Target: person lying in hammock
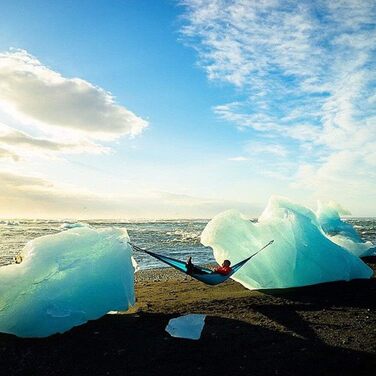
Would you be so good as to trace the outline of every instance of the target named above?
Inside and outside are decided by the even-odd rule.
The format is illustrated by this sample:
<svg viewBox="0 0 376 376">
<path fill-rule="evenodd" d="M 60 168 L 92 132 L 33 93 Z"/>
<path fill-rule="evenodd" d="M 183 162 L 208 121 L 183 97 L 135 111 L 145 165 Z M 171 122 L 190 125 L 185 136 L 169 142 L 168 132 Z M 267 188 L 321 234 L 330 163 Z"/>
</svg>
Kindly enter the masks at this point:
<svg viewBox="0 0 376 376">
<path fill-rule="evenodd" d="M 228 275 L 232 270 L 231 265 L 230 267 L 231 263 L 230 261 L 226 259 L 222 264 L 222 266 L 219 266 L 214 269 L 214 272 L 223 275 Z"/>
<path fill-rule="evenodd" d="M 231 263 L 229 260 L 224 260 L 224 261 L 221 266 L 214 268 L 213 273 L 217 273 L 223 275 L 228 275 L 232 270 L 231 265 L 230 267 Z M 206 272 L 201 269 L 196 267 L 192 262 L 192 257 L 189 257 L 186 263 L 187 270 L 187 274 L 191 275 L 192 274 L 206 274 Z"/>
</svg>

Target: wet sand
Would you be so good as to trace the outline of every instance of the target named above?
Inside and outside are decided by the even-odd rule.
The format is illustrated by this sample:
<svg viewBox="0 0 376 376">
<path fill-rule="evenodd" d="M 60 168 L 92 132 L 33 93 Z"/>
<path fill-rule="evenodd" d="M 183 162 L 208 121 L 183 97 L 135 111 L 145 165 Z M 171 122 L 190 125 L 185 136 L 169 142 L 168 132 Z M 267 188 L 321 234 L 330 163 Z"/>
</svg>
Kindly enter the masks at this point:
<svg viewBox="0 0 376 376">
<path fill-rule="evenodd" d="M 136 279 L 137 304 L 125 314 L 109 315 L 76 328 L 64 334 L 42 339 L 21 339 L 11 335 L 0 334 L 0 375 L 208 375 L 356 375 L 376 375 L 376 279 L 332 283 L 295 289 L 262 292 L 250 291 L 232 280 L 215 287 L 206 286 L 170 269 L 139 272 Z M 208 315 L 201 339 L 197 341 L 173 338 L 164 331 L 169 319 L 186 313 L 203 313 Z M 376 271 L 376 257 L 365 260 Z"/>
</svg>

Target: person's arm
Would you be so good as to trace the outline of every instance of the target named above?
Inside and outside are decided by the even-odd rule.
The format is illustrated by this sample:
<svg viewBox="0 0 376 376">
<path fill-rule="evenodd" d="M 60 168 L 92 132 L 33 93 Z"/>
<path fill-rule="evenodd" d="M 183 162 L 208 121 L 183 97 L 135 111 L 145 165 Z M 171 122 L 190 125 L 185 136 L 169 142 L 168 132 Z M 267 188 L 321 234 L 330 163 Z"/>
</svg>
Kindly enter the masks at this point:
<svg viewBox="0 0 376 376">
<path fill-rule="evenodd" d="M 222 266 L 218 266 L 216 267 L 215 267 L 213 271 L 214 273 L 223 274 L 223 268 Z"/>
</svg>

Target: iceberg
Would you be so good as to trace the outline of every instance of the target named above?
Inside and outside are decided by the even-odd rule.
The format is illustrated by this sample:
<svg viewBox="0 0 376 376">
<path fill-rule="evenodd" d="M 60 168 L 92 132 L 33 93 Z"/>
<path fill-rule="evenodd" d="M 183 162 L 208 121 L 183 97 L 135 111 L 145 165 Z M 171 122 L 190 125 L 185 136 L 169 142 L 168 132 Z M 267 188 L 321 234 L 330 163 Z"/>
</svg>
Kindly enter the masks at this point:
<svg viewBox="0 0 376 376">
<path fill-rule="evenodd" d="M 344 221 L 340 218 L 340 214 L 345 215 L 351 214 L 337 204 L 332 201 L 325 205 L 320 202 L 318 203 L 317 218 L 322 228 L 331 241 L 341 246 L 356 256 L 360 257 L 369 256 L 376 252 L 376 247 L 371 241 L 363 242 L 356 230 L 351 224 Z"/>
<path fill-rule="evenodd" d="M 212 219 L 205 228 L 201 236 L 201 241 L 203 245 L 212 247 L 215 259 L 220 264 L 227 258 L 234 264 L 254 253 L 273 238 L 275 242 L 256 256 L 231 277 L 249 289 L 270 289 L 296 287 L 334 281 L 362 278 L 371 278 L 373 271 L 363 261 L 329 239 L 325 234 L 314 212 L 306 207 L 294 203 L 287 199 L 273 196 L 256 224 L 237 211 L 232 210 L 221 213 Z"/>
<path fill-rule="evenodd" d="M 39 237 L 27 243 L 21 254 L 23 261 L 19 264 L 8 265 L 0 268 L 0 332 L 14 334 L 21 337 L 43 337 L 58 333 L 62 333 L 76 326 L 100 317 L 111 311 L 127 310 L 135 302 L 134 289 L 134 266 L 128 235 L 125 229 L 95 229 L 87 227 L 81 227 L 64 231 L 56 234 Z"/>
</svg>

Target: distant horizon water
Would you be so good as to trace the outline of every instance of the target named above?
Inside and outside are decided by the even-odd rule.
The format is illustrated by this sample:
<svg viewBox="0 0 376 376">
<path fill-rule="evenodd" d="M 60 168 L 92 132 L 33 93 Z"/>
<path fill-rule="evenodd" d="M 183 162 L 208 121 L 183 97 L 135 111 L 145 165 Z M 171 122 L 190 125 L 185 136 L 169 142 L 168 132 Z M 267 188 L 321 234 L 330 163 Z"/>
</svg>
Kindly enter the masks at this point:
<svg viewBox="0 0 376 376">
<path fill-rule="evenodd" d="M 0 224 L 1 224 L 7 221 L 45 221 L 66 223 L 87 222 L 96 222 L 125 223 L 130 222 L 128 223 L 138 222 L 136 223 L 145 222 L 176 221 L 210 221 L 213 217 L 181 217 L 177 218 L 167 217 L 148 217 L 126 218 L 122 217 L 118 218 L 114 218 L 86 217 L 88 218 L 80 217 L 43 217 L 0 217 Z M 341 219 L 347 220 L 376 219 L 376 214 L 374 215 L 367 215 L 363 216 L 359 215 L 341 215 Z M 256 220 L 260 216 L 255 215 L 251 215 L 247 217 L 251 220 Z"/>
</svg>

